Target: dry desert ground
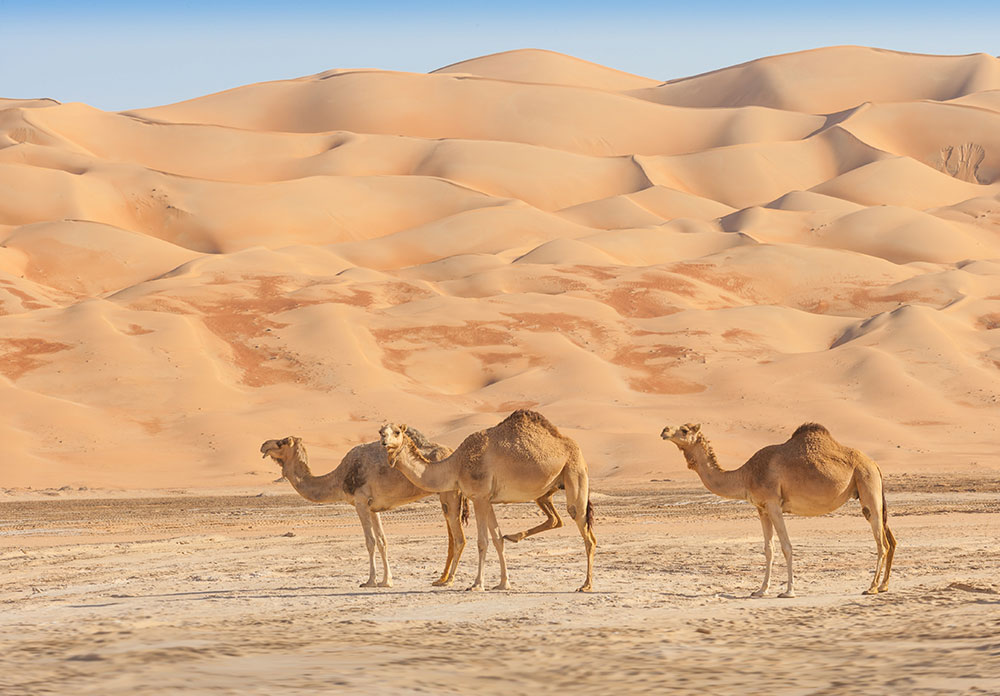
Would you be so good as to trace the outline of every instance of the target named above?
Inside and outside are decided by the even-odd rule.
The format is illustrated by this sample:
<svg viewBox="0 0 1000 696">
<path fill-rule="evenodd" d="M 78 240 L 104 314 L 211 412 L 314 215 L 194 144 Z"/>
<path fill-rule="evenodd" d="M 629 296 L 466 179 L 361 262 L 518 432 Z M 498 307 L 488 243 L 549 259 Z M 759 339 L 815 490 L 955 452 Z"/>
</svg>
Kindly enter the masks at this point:
<svg viewBox="0 0 1000 696">
<path fill-rule="evenodd" d="M 598 543 L 594 593 L 575 593 L 583 568 L 582 544 L 576 530 L 566 527 L 507 546 L 513 591 L 476 593 L 464 591 L 474 575 L 475 542 L 467 546 L 454 587 L 431 588 L 444 560 L 444 530 L 437 502 L 430 499 L 384 515 L 395 586 L 360 590 L 368 566 L 356 516 L 348 506 L 309 505 L 277 483 L 261 493 L 210 495 L 176 491 L 169 497 L 42 498 L 3 503 L 21 522 L 4 524 L 0 594 L 0 694 L 532 693 L 797 694 L 885 694 L 1000 694 L 1000 584 L 997 573 L 1000 478 L 890 477 L 891 520 L 900 544 L 889 593 L 865 597 L 875 546 L 855 501 L 828 517 L 789 519 L 797 562 L 797 598 L 748 598 L 759 582 L 763 564 L 759 522 L 746 503 L 719 500 L 696 485 L 692 476 L 594 494 Z M 539 520 L 533 505 L 501 506 L 501 526 L 512 532 Z M 498 566 L 490 554 L 486 580 L 495 583 Z"/>
<path fill-rule="evenodd" d="M 115 112 L 47 99 L 0 99 L 0 568 L 0 693 L 483 693 L 566 692 L 1000 694 L 1000 522 L 1000 59 L 989 55 L 933 56 L 844 45 L 770 57 L 692 77 L 632 75 L 550 51 L 524 50 L 475 58 L 425 74 L 338 69 L 300 78 L 247 85 L 180 103 Z M 539 411 L 580 444 L 589 465 L 598 543 L 593 595 L 573 594 L 583 570 L 582 544 L 572 525 L 508 546 L 512 592 L 464 593 L 475 567 L 474 526 L 454 587 L 431 588 L 444 562 L 444 529 L 432 498 L 384 515 L 396 582 L 392 588 L 361 589 L 368 562 L 354 510 L 303 502 L 257 449 L 267 438 L 303 437 L 316 473 L 330 471 L 353 445 L 376 440 L 383 422 L 410 423 L 450 448 L 521 407 Z M 789 519 L 799 597 L 750 600 L 764 566 L 759 524 L 751 506 L 710 496 L 660 429 L 699 422 L 728 469 L 812 420 L 880 464 L 898 548 L 890 592 L 862 598 L 873 568 L 874 542 L 856 501 L 827 517 Z M 533 505 L 500 508 L 505 533 L 539 521 Z M 491 549 L 486 581 L 498 572 Z"/>
</svg>

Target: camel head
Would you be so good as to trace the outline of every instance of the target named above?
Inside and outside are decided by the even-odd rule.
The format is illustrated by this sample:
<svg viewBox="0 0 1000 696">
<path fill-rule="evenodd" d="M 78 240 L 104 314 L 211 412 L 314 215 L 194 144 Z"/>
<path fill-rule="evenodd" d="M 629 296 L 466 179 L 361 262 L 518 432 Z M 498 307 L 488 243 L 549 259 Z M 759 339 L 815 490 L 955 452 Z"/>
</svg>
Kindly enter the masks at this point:
<svg viewBox="0 0 1000 696">
<path fill-rule="evenodd" d="M 301 443 L 301 438 L 293 437 L 288 437 L 278 440 L 269 440 L 263 443 L 260 448 L 263 457 L 271 456 L 274 460 L 283 465 L 297 446 Z"/>
<path fill-rule="evenodd" d="M 386 450 L 389 457 L 389 462 L 390 466 L 395 466 L 395 457 L 393 456 L 403 445 L 407 430 L 407 425 L 398 425 L 385 423 L 379 431 L 381 444 Z"/>
<path fill-rule="evenodd" d="M 683 450 L 694 445 L 698 440 L 701 434 L 701 425 L 688 423 L 677 428 L 665 427 L 661 433 L 661 438 L 667 441 L 673 442 L 679 449 Z"/>
</svg>

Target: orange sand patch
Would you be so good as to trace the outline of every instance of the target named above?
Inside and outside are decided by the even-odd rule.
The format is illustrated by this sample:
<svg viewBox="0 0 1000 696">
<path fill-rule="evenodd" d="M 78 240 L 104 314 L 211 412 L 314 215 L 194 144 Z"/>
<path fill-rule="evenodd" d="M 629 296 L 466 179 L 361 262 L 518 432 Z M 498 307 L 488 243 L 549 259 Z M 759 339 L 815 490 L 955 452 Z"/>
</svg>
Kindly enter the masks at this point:
<svg viewBox="0 0 1000 696">
<path fill-rule="evenodd" d="M 643 373 L 640 377 L 628 377 L 631 388 L 645 393 L 662 394 L 679 394 L 696 393 L 706 390 L 705 385 L 681 379 L 671 374 L 671 369 L 686 361 L 699 359 L 700 355 L 686 347 L 671 345 L 657 345 L 648 347 L 629 347 L 621 349 L 611 360 L 614 364 Z"/>
<path fill-rule="evenodd" d="M 669 315 L 681 311 L 681 308 L 669 303 L 657 290 L 636 284 L 627 284 L 624 286 L 616 289 L 606 297 L 605 302 L 624 317 L 633 318 L 650 318 Z"/>
<path fill-rule="evenodd" d="M 758 293 L 754 287 L 756 279 L 738 273 L 721 271 L 715 264 L 695 263 L 680 263 L 670 267 L 670 271 L 698 279 L 732 293 L 744 299 L 751 300 L 758 299 Z"/>
<path fill-rule="evenodd" d="M 578 345 L 587 342 L 587 337 L 600 342 L 607 336 L 607 329 L 599 323 L 582 317 L 560 313 L 504 313 L 504 315 L 514 320 L 512 327 L 521 330 L 544 332 L 556 332 L 566 335 Z"/>
<path fill-rule="evenodd" d="M 613 268 L 584 265 L 577 265 L 572 267 L 573 271 L 592 278 L 596 280 L 609 280 L 617 277 L 618 273 Z"/>
<path fill-rule="evenodd" d="M 0 338 L 0 372 L 12 381 L 16 381 L 30 371 L 37 369 L 50 362 L 39 357 L 72 349 L 73 345 L 65 343 L 49 341 L 36 338 Z"/>
<path fill-rule="evenodd" d="M 989 313 L 978 318 L 977 325 L 986 330 L 992 330 L 1000 328 L 1000 313 Z"/>
<path fill-rule="evenodd" d="M 50 306 L 34 297 L 28 293 L 17 288 L 13 284 L 8 281 L 4 281 L 0 280 L 0 285 L 3 285 L 2 289 L 20 300 L 24 310 L 29 311 L 39 309 L 43 309 Z"/>
<path fill-rule="evenodd" d="M 278 276 L 256 276 L 242 279 L 243 284 L 251 285 L 255 297 L 236 297 L 216 302 L 190 301 L 191 305 L 202 315 L 202 321 L 210 331 L 230 346 L 233 362 L 242 372 L 241 382 L 248 386 L 259 387 L 286 382 L 304 382 L 305 378 L 295 359 L 286 350 L 270 347 L 262 342 L 272 330 L 283 328 L 289 324 L 273 320 L 271 316 L 307 305 L 320 303 L 316 301 L 304 301 L 291 298 L 282 288 L 288 279 Z"/>
<path fill-rule="evenodd" d="M 760 336 L 753 332 L 744 329 L 734 328 L 726 331 L 722 334 L 722 338 L 731 342 L 746 342 L 759 340 Z"/>
<path fill-rule="evenodd" d="M 143 335 L 153 333 L 154 331 L 150 329 L 147 329 L 137 324 L 130 324 L 128 328 L 122 331 L 124 333 L 133 336 Z"/>
</svg>

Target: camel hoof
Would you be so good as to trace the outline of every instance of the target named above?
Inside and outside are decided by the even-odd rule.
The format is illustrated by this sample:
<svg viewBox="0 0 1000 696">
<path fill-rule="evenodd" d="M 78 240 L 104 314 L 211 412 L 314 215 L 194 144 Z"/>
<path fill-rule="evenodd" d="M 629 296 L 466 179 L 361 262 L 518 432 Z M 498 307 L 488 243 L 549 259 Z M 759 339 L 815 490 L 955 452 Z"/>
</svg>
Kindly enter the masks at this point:
<svg viewBox="0 0 1000 696">
<path fill-rule="evenodd" d="M 795 593 L 792 591 L 785 591 L 787 592 L 783 592 L 778 595 L 779 598 L 792 598 L 796 597 Z"/>
<path fill-rule="evenodd" d="M 875 595 L 879 593 L 879 588 L 869 588 L 863 592 L 863 595 Z"/>
<path fill-rule="evenodd" d="M 439 579 L 433 582 L 432 581 L 432 586 L 449 586 L 453 583 L 453 579 Z"/>
<path fill-rule="evenodd" d="M 513 543 L 517 543 L 523 538 L 516 535 L 503 535 L 503 539 L 504 539 Z"/>
<path fill-rule="evenodd" d="M 583 592 L 587 593 L 592 592 L 592 587 L 590 584 L 586 584 L 575 590 L 578 592 Z"/>
<path fill-rule="evenodd" d="M 482 585 L 475 584 L 467 588 L 467 591 L 474 592 L 480 592 L 484 591 L 484 589 Z"/>
<path fill-rule="evenodd" d="M 888 591 L 888 589 L 887 585 L 881 585 L 877 588 L 879 593 L 883 593 Z"/>
<path fill-rule="evenodd" d="M 392 583 L 393 582 L 389 581 L 388 582 L 384 582 L 378 583 L 377 587 L 382 588 L 388 588 L 392 587 Z"/>
<path fill-rule="evenodd" d="M 753 592 L 748 596 L 751 598 L 761 598 L 765 597 L 766 591 L 767 590 L 759 590 Z"/>
<path fill-rule="evenodd" d="M 367 581 L 369 582 L 361 583 L 358 587 L 365 588 L 373 588 L 377 586 L 375 582 L 373 581 Z"/>
<path fill-rule="evenodd" d="M 510 590 L 512 586 L 508 583 L 501 583 L 491 588 L 493 591 L 502 590 Z"/>
</svg>

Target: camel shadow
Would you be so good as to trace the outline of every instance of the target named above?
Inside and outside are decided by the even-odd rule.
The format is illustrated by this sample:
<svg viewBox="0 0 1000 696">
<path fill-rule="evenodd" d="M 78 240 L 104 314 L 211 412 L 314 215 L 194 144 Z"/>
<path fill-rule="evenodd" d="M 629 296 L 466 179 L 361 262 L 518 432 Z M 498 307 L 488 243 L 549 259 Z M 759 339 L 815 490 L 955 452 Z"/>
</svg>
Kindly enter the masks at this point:
<svg viewBox="0 0 1000 696">
<path fill-rule="evenodd" d="M 178 601 L 187 600 L 228 599 L 289 599 L 301 597 L 355 597 L 379 595 L 403 595 L 422 594 L 418 590 L 393 590 L 389 588 L 380 588 L 373 590 L 338 591 L 333 587 L 283 587 L 272 590 L 263 590 L 259 588 L 215 589 L 182 592 L 118 595 L 111 595 L 116 599 L 164 599 Z M 104 606 L 94 604 L 81 606 Z"/>
<path fill-rule="evenodd" d="M 257 599 L 290 599 L 311 597 L 342 598 L 380 596 L 402 596 L 444 594 L 495 596 L 500 595 L 531 596 L 575 595 L 581 594 L 570 590 L 529 590 L 487 591 L 473 594 L 464 588 L 438 588 L 423 590 L 398 590 L 387 588 L 345 591 L 334 587 L 282 587 L 271 590 L 263 590 L 259 588 L 246 588 L 212 589 L 166 593 L 134 594 L 122 594 L 110 595 L 111 599 L 121 600 L 134 599 L 161 599 L 171 601 L 238 600 Z M 116 605 L 123 603 L 114 601 L 105 603 L 70 605 L 74 608 L 93 608 Z M 609 596 L 617 593 L 608 591 L 587 593 L 591 595 Z"/>
<path fill-rule="evenodd" d="M 103 603 L 85 604 L 81 604 L 69 605 L 69 608 L 78 608 L 82 609 L 87 608 L 99 608 L 119 605 L 124 602 L 105 602 Z"/>
</svg>

